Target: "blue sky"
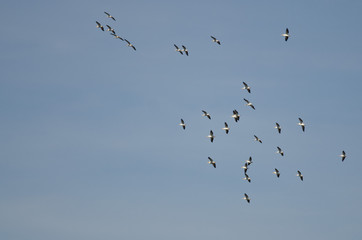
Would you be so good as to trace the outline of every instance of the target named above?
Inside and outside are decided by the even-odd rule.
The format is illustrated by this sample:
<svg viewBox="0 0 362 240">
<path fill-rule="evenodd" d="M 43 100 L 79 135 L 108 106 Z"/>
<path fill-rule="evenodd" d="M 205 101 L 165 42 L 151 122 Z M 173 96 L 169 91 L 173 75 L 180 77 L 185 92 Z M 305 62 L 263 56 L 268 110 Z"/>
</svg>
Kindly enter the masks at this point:
<svg viewBox="0 0 362 240">
<path fill-rule="evenodd" d="M 291 239 L 360 239 L 362 218 L 361 163 L 361 120 L 362 34 L 360 30 L 362 2 L 358 1 L 157 1 L 31 1 L 3 2 L 0 13 L 2 23 L 0 89 L 0 190 L 0 238 L 8 240 L 83 239 L 215 239 L 263 239 L 268 238 Z M 135 52 L 123 42 L 96 28 L 95 21 L 111 25 L 120 36 L 126 38 L 137 47 Z M 252 155 L 254 162 L 248 171 L 252 183 L 244 182 L 241 166 Z M 173 44 L 188 46 L 190 57 L 182 56 L 174 50 Z M 242 115 L 237 124 L 231 117 L 234 108 Z M 243 80 L 252 87 L 251 95 L 241 89 Z M 225 121 L 229 123 L 231 133 L 227 136 L 221 129 Z M 256 107 L 255 112 L 244 104 L 243 98 L 249 99 Z M 291 36 L 287 43 L 281 35 L 288 26 Z M 298 125 L 298 116 L 306 122 L 305 134 Z M 211 128 L 216 136 L 213 144 L 206 138 Z M 188 124 L 185 132 L 178 126 L 181 117 Z M 207 164 L 208 155 L 216 161 L 217 169 Z M 104 15 L 105 10 L 118 19 L 114 23 Z M 283 129 L 280 136 L 273 127 L 278 121 Z M 285 156 L 281 157 L 275 153 L 278 145 L 284 150 Z M 212 121 L 202 117 L 202 110 L 209 111 Z M 347 153 L 347 159 L 342 163 L 339 156 L 344 149 Z M 249 194 L 252 203 L 248 204 L 242 198 L 245 192 Z M 279 180 L 272 173 L 276 167 L 282 172 Z M 296 176 L 297 169 L 305 175 L 302 183 Z M 220 46 L 211 41 L 210 34 L 221 40 Z M 263 140 L 263 145 L 253 141 L 254 133 Z"/>
</svg>

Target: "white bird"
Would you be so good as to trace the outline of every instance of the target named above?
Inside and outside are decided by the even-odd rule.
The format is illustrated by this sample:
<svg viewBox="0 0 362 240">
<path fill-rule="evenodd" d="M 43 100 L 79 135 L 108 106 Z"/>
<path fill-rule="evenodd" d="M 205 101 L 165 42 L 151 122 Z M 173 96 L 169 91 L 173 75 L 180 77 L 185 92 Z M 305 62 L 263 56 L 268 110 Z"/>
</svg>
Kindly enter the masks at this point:
<svg viewBox="0 0 362 240">
<path fill-rule="evenodd" d="M 215 42 L 220 45 L 222 43 L 214 37 L 213 36 L 209 36 L 211 37 L 213 42 Z"/>
<path fill-rule="evenodd" d="M 97 28 L 99 28 L 103 31 L 104 31 L 104 27 L 97 21 L 96 20 Z"/>
<path fill-rule="evenodd" d="M 183 44 L 182 47 L 183 48 L 182 51 L 184 51 L 187 56 L 189 55 L 188 50 Z"/>
<path fill-rule="evenodd" d="M 286 32 L 280 36 L 286 37 L 285 38 L 285 41 L 287 41 L 290 36 L 289 34 L 289 30 L 290 29 L 286 28 Z"/>
<path fill-rule="evenodd" d="M 244 194 L 244 198 L 242 199 L 244 199 L 249 203 L 250 203 L 250 199 L 248 195 L 245 193 Z"/>
<path fill-rule="evenodd" d="M 305 129 L 305 125 L 302 119 L 301 118 L 297 118 L 299 119 L 299 121 L 298 125 L 302 127 L 302 130 L 304 133 Z"/>
<path fill-rule="evenodd" d="M 181 123 L 179 125 L 183 127 L 184 131 L 186 127 L 186 124 L 185 124 L 183 119 L 181 119 Z"/>
<path fill-rule="evenodd" d="M 278 151 L 275 153 L 281 154 L 281 156 L 284 156 L 284 153 L 280 147 L 277 147 Z"/>
<path fill-rule="evenodd" d="M 250 164 L 254 162 L 252 162 L 252 158 L 251 155 L 247 161 L 246 160 L 247 165 L 251 165 Z"/>
<path fill-rule="evenodd" d="M 226 134 L 228 134 L 230 129 L 228 126 L 228 125 L 225 121 L 224 123 L 225 127 L 221 129 L 225 130 Z"/>
<path fill-rule="evenodd" d="M 125 39 L 123 40 L 127 42 L 127 46 L 132 47 L 136 52 L 136 49 L 134 45 L 130 43 L 127 39 Z"/>
<path fill-rule="evenodd" d="M 203 112 L 202 116 L 206 116 L 207 118 L 211 120 L 211 118 L 210 114 L 203 110 L 201 111 Z"/>
<path fill-rule="evenodd" d="M 342 158 L 342 162 L 345 160 L 346 156 L 346 154 L 344 150 L 343 150 L 341 155 L 339 156 Z"/>
<path fill-rule="evenodd" d="M 248 169 L 248 165 L 246 162 L 242 167 L 244 169 L 244 173 L 245 175 Z"/>
<path fill-rule="evenodd" d="M 279 173 L 278 169 L 275 168 L 275 171 L 272 173 L 276 174 L 276 175 L 279 179 L 280 175 L 280 171 Z"/>
<path fill-rule="evenodd" d="M 279 135 L 281 132 L 281 128 L 279 124 L 277 123 L 279 122 L 276 122 L 276 126 L 275 127 L 278 131 Z"/>
<path fill-rule="evenodd" d="M 248 181 L 250 183 L 251 182 L 251 178 L 245 173 L 245 177 L 243 179 Z"/>
<path fill-rule="evenodd" d="M 125 40 L 116 34 L 115 33 L 111 33 L 112 36 L 114 36 L 114 38 L 117 38 L 123 41 Z"/>
<path fill-rule="evenodd" d="M 214 168 L 216 168 L 216 164 L 214 160 L 210 157 L 208 157 L 209 161 L 208 163 L 213 165 Z"/>
<path fill-rule="evenodd" d="M 181 49 L 180 50 L 176 44 L 174 44 L 174 45 L 176 49 L 175 51 L 179 52 L 182 56 L 183 54 L 183 53 Z"/>
<path fill-rule="evenodd" d="M 115 32 L 113 28 L 108 25 L 106 25 L 107 27 L 107 31 L 111 31 L 114 35 L 115 33 Z"/>
<path fill-rule="evenodd" d="M 239 122 L 238 121 L 240 118 L 240 116 L 237 110 L 233 110 L 233 115 L 230 117 L 234 118 L 235 122 Z"/>
<path fill-rule="evenodd" d="M 112 19 L 112 20 L 116 21 L 115 18 L 108 13 L 107 12 L 103 12 L 107 15 L 107 17 Z"/>
<path fill-rule="evenodd" d="M 210 134 L 206 137 L 210 138 L 210 140 L 212 143 L 215 137 L 213 134 L 213 132 L 214 131 L 210 130 Z"/>
<path fill-rule="evenodd" d="M 251 89 L 248 85 L 247 83 L 243 82 L 244 87 L 241 89 L 244 89 L 248 91 L 250 93 L 251 93 Z"/>
<path fill-rule="evenodd" d="M 255 110 L 255 108 L 252 103 L 248 101 L 248 100 L 244 98 L 244 100 L 247 104 L 245 105 L 249 106 Z"/>
<path fill-rule="evenodd" d="M 297 173 L 296 177 L 297 175 L 301 180 L 302 182 L 303 180 L 303 176 L 299 170 L 298 169 Z"/>
<path fill-rule="evenodd" d="M 255 135 L 254 136 L 254 140 L 259 142 L 262 143 L 261 139 L 259 138 Z"/>
</svg>

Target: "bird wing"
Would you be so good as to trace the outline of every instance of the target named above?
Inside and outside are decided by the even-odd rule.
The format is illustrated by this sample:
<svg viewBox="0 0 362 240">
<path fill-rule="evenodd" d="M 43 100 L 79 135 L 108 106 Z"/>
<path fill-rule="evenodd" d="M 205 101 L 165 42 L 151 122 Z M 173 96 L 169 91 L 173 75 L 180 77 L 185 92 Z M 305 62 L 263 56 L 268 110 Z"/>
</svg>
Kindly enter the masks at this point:
<svg viewBox="0 0 362 240">
<path fill-rule="evenodd" d="M 126 39 L 123 40 L 125 41 L 129 44 L 131 43 Z"/>
<path fill-rule="evenodd" d="M 225 121 L 224 124 L 227 129 L 228 127 L 228 125 Z"/>
<path fill-rule="evenodd" d="M 289 30 L 290 29 L 286 28 L 286 34 L 289 34 Z"/>
<path fill-rule="evenodd" d="M 248 87 L 248 86 L 244 81 L 243 83 L 246 88 Z"/>
<path fill-rule="evenodd" d="M 177 50 L 179 49 L 177 45 L 175 43 L 174 45 Z"/>
<path fill-rule="evenodd" d="M 303 124 L 302 126 L 302 130 L 304 133 L 305 129 L 305 126 Z"/>
<path fill-rule="evenodd" d="M 186 47 L 183 45 L 182 44 L 182 48 L 186 51 L 187 51 Z"/>
<path fill-rule="evenodd" d="M 210 135 L 213 135 L 213 131 L 211 129 L 210 131 Z"/>
<path fill-rule="evenodd" d="M 212 164 L 214 167 L 215 169 L 216 167 L 216 163 L 214 161 Z"/>
<path fill-rule="evenodd" d="M 302 122 L 303 124 L 303 120 L 300 118 L 298 118 L 301 124 Z"/>
<path fill-rule="evenodd" d="M 110 16 L 110 14 L 106 12 L 103 12 L 108 16 Z"/>
<path fill-rule="evenodd" d="M 134 47 L 132 44 L 132 48 L 136 51 L 135 45 Z"/>
<path fill-rule="evenodd" d="M 102 25 L 97 21 L 95 22 L 98 24 L 96 25 L 100 27 Z"/>
<path fill-rule="evenodd" d="M 109 30 L 113 29 L 108 25 L 106 25 Z"/>
<path fill-rule="evenodd" d="M 181 118 L 181 123 L 184 124 L 184 120 L 182 119 Z"/>
<path fill-rule="evenodd" d="M 212 39 L 216 41 L 216 38 L 212 36 L 210 36 Z"/>
<path fill-rule="evenodd" d="M 244 101 L 248 103 L 250 102 L 248 100 L 244 98 Z"/>
</svg>

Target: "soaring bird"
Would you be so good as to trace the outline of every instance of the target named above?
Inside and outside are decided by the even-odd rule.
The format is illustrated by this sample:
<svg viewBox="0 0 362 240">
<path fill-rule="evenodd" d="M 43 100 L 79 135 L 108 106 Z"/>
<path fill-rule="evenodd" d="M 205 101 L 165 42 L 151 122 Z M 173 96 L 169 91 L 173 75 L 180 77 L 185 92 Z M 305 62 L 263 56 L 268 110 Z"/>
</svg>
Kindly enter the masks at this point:
<svg viewBox="0 0 362 240">
<path fill-rule="evenodd" d="M 222 43 L 214 37 L 213 36 L 209 36 L 211 37 L 213 42 L 215 42 L 220 45 Z"/>
<path fill-rule="evenodd" d="M 206 137 L 210 138 L 210 140 L 212 143 L 215 137 L 213 134 L 213 132 L 214 131 L 210 130 L 210 134 Z"/>
<path fill-rule="evenodd" d="M 175 51 L 179 52 L 182 56 L 183 54 L 183 53 L 181 49 L 180 50 L 176 44 L 174 44 L 174 45 L 176 49 Z"/>
<path fill-rule="evenodd" d="M 251 93 L 251 89 L 248 85 L 247 83 L 243 82 L 244 87 L 241 89 L 244 89 L 248 91 L 250 93 Z"/>
<path fill-rule="evenodd" d="M 248 160 L 247 159 L 246 164 L 249 166 L 252 162 L 253 164 L 252 160 L 252 157 L 250 156 Z"/>
<path fill-rule="evenodd" d="M 244 194 L 244 198 L 242 199 L 244 199 L 249 203 L 250 203 L 250 199 L 248 195 L 245 193 Z"/>
<path fill-rule="evenodd" d="M 203 112 L 202 116 L 206 116 L 207 118 L 211 120 L 211 118 L 210 114 L 203 110 L 201 111 Z"/>
<path fill-rule="evenodd" d="M 248 100 L 244 98 L 244 100 L 247 104 L 245 105 L 249 106 L 255 110 L 255 108 L 252 103 L 248 101 Z"/>
<path fill-rule="evenodd" d="M 181 119 L 181 123 L 179 125 L 183 127 L 184 131 L 186 127 L 186 124 L 185 124 L 183 119 Z"/>
<path fill-rule="evenodd" d="M 285 33 L 281 35 L 281 36 L 285 37 L 285 41 L 287 41 L 290 36 L 289 34 L 289 30 L 287 27 Z"/>
<path fill-rule="evenodd" d="M 278 131 L 279 135 L 281 132 L 281 128 L 278 122 L 276 122 L 276 126 L 275 127 Z"/>
<path fill-rule="evenodd" d="M 261 139 L 259 139 L 255 134 L 254 136 L 254 140 L 259 142 L 262 143 Z"/>
<path fill-rule="evenodd" d="M 251 178 L 245 173 L 245 177 L 243 179 L 248 181 L 250 183 L 251 182 Z"/>
<path fill-rule="evenodd" d="M 298 126 L 299 124 L 302 128 L 303 133 L 305 130 L 305 125 L 302 119 L 300 118 L 298 118 L 299 120 Z"/>
<path fill-rule="evenodd" d="M 245 175 L 248 169 L 248 165 L 246 162 L 242 167 L 244 169 L 244 173 Z"/>
<path fill-rule="evenodd" d="M 225 127 L 221 129 L 225 130 L 226 134 L 228 134 L 230 129 L 228 126 L 228 125 L 225 121 L 224 123 Z"/>
<path fill-rule="evenodd" d="M 283 156 L 284 156 L 284 154 L 283 150 L 279 147 L 277 147 L 278 151 L 276 153 L 282 154 L 280 155 Z"/>
<path fill-rule="evenodd" d="M 240 118 L 240 116 L 237 110 L 233 110 L 233 115 L 230 117 L 234 118 L 235 122 L 239 122 L 238 121 Z"/>
<path fill-rule="evenodd" d="M 111 33 L 112 36 L 114 36 L 114 38 L 117 38 L 123 41 L 125 40 L 116 34 L 115 33 Z"/>
<path fill-rule="evenodd" d="M 345 160 L 346 156 L 346 154 L 344 150 L 343 150 L 341 155 L 339 156 L 342 158 L 342 162 Z"/>
<path fill-rule="evenodd" d="M 131 47 L 136 51 L 136 50 L 135 46 L 130 43 L 127 39 L 124 39 L 124 41 L 126 41 L 128 46 Z"/>
<path fill-rule="evenodd" d="M 114 35 L 115 33 L 115 32 L 113 28 L 108 25 L 106 25 L 107 27 L 107 31 L 111 31 Z"/>
<path fill-rule="evenodd" d="M 301 180 L 302 182 L 303 180 L 303 176 L 299 170 L 298 169 L 297 173 L 296 177 L 297 175 Z"/>
<path fill-rule="evenodd" d="M 208 163 L 213 165 L 214 168 L 216 168 L 216 164 L 214 160 L 210 157 L 208 157 L 209 161 Z"/>
<path fill-rule="evenodd" d="M 97 28 L 99 28 L 103 31 L 104 31 L 104 27 L 97 21 L 96 20 Z"/>
<path fill-rule="evenodd" d="M 188 50 L 183 44 L 182 47 L 183 48 L 182 51 L 184 51 L 187 56 L 189 55 Z"/>
<path fill-rule="evenodd" d="M 278 169 L 275 168 L 275 171 L 272 173 L 276 174 L 276 175 L 279 179 L 280 175 L 280 171 L 279 173 Z"/>
<path fill-rule="evenodd" d="M 103 12 L 107 15 L 107 17 L 112 19 L 112 20 L 116 21 L 115 18 L 108 13 L 107 12 Z"/>
</svg>

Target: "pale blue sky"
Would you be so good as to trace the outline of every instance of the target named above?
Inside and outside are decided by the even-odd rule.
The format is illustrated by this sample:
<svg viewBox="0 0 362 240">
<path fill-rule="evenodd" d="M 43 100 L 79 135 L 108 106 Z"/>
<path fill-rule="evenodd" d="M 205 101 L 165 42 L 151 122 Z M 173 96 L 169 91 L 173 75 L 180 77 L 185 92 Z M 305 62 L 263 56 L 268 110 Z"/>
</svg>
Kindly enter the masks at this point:
<svg viewBox="0 0 362 240">
<path fill-rule="evenodd" d="M 231 239 L 362 239 L 361 141 L 362 61 L 361 1 L 160 1 L 80 1 L 2 1 L 0 12 L 2 27 L 0 42 L 0 112 L 0 239 L 8 240 L 119 239 L 140 240 L 193 239 L 208 240 Z M 126 38 L 136 46 L 136 52 L 119 40 L 96 28 L 95 20 L 112 26 L 119 35 Z M 253 182 L 244 182 L 241 166 L 252 155 L 254 160 L 248 172 Z M 190 57 L 182 56 L 174 50 L 173 44 L 188 46 Z M 240 122 L 235 123 L 231 117 L 234 108 L 241 114 Z M 241 89 L 243 80 L 252 87 L 251 95 Z M 244 104 L 243 98 L 249 99 L 256 107 L 255 112 Z M 206 163 L 209 155 L 217 162 L 216 170 Z M 291 36 L 287 43 L 281 35 L 288 26 Z M 212 128 L 216 137 L 212 145 L 206 137 Z M 298 116 L 306 122 L 305 134 L 298 125 Z M 221 129 L 225 120 L 231 128 L 228 136 Z M 211 121 L 201 116 L 201 110 L 206 110 L 213 116 Z M 276 120 L 283 127 L 282 134 L 278 135 L 274 126 Z M 185 132 L 178 126 L 181 117 L 188 124 Z M 276 146 L 281 146 L 285 153 L 283 158 L 276 154 Z M 104 15 L 105 10 L 118 19 L 114 23 Z M 210 34 L 221 40 L 221 47 L 211 41 Z M 343 164 L 339 156 L 344 149 L 348 154 Z M 250 195 L 251 204 L 242 199 L 244 191 Z M 305 175 L 302 183 L 296 176 L 297 169 Z M 253 140 L 254 133 L 264 141 L 262 145 Z M 279 180 L 273 173 L 276 167 L 282 172 Z"/>
</svg>

